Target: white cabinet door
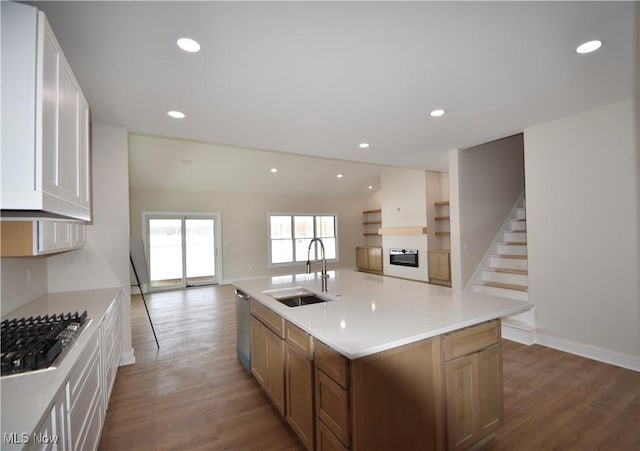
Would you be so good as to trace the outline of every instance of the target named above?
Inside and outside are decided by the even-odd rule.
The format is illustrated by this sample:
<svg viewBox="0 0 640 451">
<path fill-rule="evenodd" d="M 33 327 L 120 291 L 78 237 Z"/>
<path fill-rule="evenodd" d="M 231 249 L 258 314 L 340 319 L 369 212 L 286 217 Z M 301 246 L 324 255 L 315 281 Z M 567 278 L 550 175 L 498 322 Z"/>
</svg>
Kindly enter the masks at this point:
<svg viewBox="0 0 640 451">
<path fill-rule="evenodd" d="M 41 57 L 41 68 L 42 86 L 36 85 L 36 104 L 41 108 L 39 116 L 36 120 L 36 150 L 38 146 L 38 129 L 40 129 L 41 138 L 41 152 L 35 152 L 41 154 L 41 163 L 42 191 L 56 196 L 60 195 L 59 164 L 58 117 L 60 98 L 59 80 L 60 64 L 60 50 L 57 45 L 53 32 L 46 22 L 39 24 L 40 34 L 39 45 Z M 38 187 L 38 178 L 36 169 L 36 190 Z"/>
<path fill-rule="evenodd" d="M 2 2 L 2 128 L 7 135 L 2 137 L 2 193 L 0 207 L 8 210 L 41 211 L 90 221 L 89 168 L 89 106 L 44 14 L 31 6 L 9 2 Z"/>
<path fill-rule="evenodd" d="M 71 241 L 71 223 L 68 221 L 52 221 L 40 220 L 38 223 L 38 253 L 47 253 L 66 250 L 70 250 L 72 248 Z"/>
</svg>

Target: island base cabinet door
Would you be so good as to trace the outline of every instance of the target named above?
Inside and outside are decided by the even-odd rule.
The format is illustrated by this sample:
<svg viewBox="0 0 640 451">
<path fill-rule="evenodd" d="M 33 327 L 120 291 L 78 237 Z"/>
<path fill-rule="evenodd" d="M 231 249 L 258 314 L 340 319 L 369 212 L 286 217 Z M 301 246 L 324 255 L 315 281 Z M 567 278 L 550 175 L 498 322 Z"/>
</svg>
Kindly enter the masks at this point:
<svg viewBox="0 0 640 451">
<path fill-rule="evenodd" d="M 316 423 L 316 451 L 346 451 L 348 450 L 340 441 L 327 427 L 322 421 L 318 420 Z"/>
<path fill-rule="evenodd" d="M 503 387 L 502 352 L 501 345 L 497 344 L 486 349 L 478 353 L 478 368 L 479 406 L 480 410 L 479 419 L 479 431 L 481 436 L 486 436 L 492 433 L 502 424 L 503 417 Z"/>
<path fill-rule="evenodd" d="M 286 418 L 288 422 L 303 443 L 307 450 L 313 451 L 314 447 L 314 401 L 313 397 L 314 389 L 313 364 L 299 352 L 290 346 L 286 346 L 286 376 L 287 412 Z"/>
<path fill-rule="evenodd" d="M 285 348 L 284 341 L 254 317 L 251 317 L 251 361 L 252 373 L 272 400 L 279 412 L 283 415 L 285 414 L 285 389 L 284 385 L 285 375 Z"/>
<path fill-rule="evenodd" d="M 266 386 L 267 362 L 266 337 L 266 327 L 252 316 L 250 325 L 251 341 L 251 372 L 264 389 Z"/>
<path fill-rule="evenodd" d="M 503 415 L 502 357 L 500 344 L 496 344 L 476 353 L 464 356 L 446 363 L 445 367 L 447 414 L 447 429 L 449 449 L 464 449 L 494 432 L 502 422 Z"/>
<path fill-rule="evenodd" d="M 350 405 L 349 392 L 340 386 L 323 372 L 316 369 L 315 400 L 316 407 L 315 408 L 318 421 L 322 421 L 333 434 L 345 445 L 349 445 L 351 440 L 350 421 Z"/>
<path fill-rule="evenodd" d="M 448 450 L 464 449 L 476 441 L 479 433 L 478 428 L 478 418 L 479 413 L 478 402 L 477 354 L 471 354 L 446 363 L 445 369 L 446 399 Z"/>
</svg>

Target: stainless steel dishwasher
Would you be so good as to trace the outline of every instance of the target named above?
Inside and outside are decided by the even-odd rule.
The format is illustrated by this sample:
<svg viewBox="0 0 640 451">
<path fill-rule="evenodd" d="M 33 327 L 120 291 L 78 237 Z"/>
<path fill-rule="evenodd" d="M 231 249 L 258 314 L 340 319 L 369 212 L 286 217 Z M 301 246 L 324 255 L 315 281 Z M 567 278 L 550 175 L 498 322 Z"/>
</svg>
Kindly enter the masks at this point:
<svg viewBox="0 0 640 451">
<path fill-rule="evenodd" d="M 251 373 L 251 362 L 250 339 L 250 305 L 251 297 L 247 294 L 240 290 L 236 289 L 236 320 L 237 342 L 237 358 L 249 373 Z"/>
</svg>

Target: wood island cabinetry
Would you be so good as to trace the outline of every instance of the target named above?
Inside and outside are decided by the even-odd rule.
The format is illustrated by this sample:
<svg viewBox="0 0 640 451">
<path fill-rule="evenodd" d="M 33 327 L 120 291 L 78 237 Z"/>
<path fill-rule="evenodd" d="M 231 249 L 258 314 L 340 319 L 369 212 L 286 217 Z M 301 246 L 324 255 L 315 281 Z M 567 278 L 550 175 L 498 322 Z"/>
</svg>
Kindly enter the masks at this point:
<svg viewBox="0 0 640 451">
<path fill-rule="evenodd" d="M 500 320 L 495 320 L 351 360 L 284 319 L 279 315 L 254 300 L 252 304 L 251 344 L 252 348 L 252 372 L 308 450 L 327 451 L 409 449 L 422 450 L 467 449 L 490 435 L 502 423 L 502 365 L 500 339 Z"/>
<path fill-rule="evenodd" d="M 288 322 L 286 322 L 286 419 L 308 450 L 312 451 L 314 447 L 315 432 L 314 409 L 314 369 L 313 365 L 314 341 L 310 335 Z"/>
<path fill-rule="evenodd" d="M 251 304 L 251 367 L 252 373 L 256 378 L 281 414 L 285 415 L 285 355 L 284 332 L 284 320 L 278 315 L 252 299 Z"/>
<path fill-rule="evenodd" d="M 500 321 L 493 321 L 445 335 L 444 339 L 448 449 L 452 450 L 465 449 L 478 442 L 495 431 L 502 422 L 503 414 L 502 379 L 502 357 L 500 341 Z"/>
</svg>

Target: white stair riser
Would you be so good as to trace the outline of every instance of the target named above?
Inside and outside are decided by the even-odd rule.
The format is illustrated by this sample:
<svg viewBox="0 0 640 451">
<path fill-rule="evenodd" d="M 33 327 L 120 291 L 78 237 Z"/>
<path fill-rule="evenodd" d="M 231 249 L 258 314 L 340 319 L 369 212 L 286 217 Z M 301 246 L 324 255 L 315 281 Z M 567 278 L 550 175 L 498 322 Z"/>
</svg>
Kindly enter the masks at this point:
<svg viewBox="0 0 640 451">
<path fill-rule="evenodd" d="M 523 330 L 503 323 L 501 327 L 501 334 L 503 339 L 507 339 L 518 343 L 527 345 L 531 345 L 535 343 L 535 331 Z"/>
<path fill-rule="evenodd" d="M 503 240 L 507 242 L 511 242 L 526 243 L 527 239 L 527 235 L 526 232 L 507 231 L 503 231 Z"/>
<path fill-rule="evenodd" d="M 511 269 L 515 269 L 528 270 L 528 263 L 526 259 L 520 259 L 502 258 L 498 256 L 491 256 L 489 260 L 489 265 L 492 267 L 497 267 Z"/>
<path fill-rule="evenodd" d="M 526 230 L 526 221 L 511 220 L 511 230 L 514 231 L 522 231 Z"/>
<path fill-rule="evenodd" d="M 526 212 L 525 208 L 517 208 L 516 211 L 516 219 L 526 219 Z"/>
<path fill-rule="evenodd" d="M 528 286 L 528 276 L 523 274 L 518 274 L 499 272 L 488 270 L 481 270 L 481 281 L 497 282 L 506 284 L 510 284 Z"/>
<path fill-rule="evenodd" d="M 528 301 L 528 293 L 519 291 L 502 288 L 473 284 L 473 292 L 479 293 L 507 298 L 524 301 Z"/>
<path fill-rule="evenodd" d="M 514 255 L 527 255 L 527 245 L 514 245 L 510 244 L 498 243 L 497 246 L 497 254 Z"/>
</svg>

